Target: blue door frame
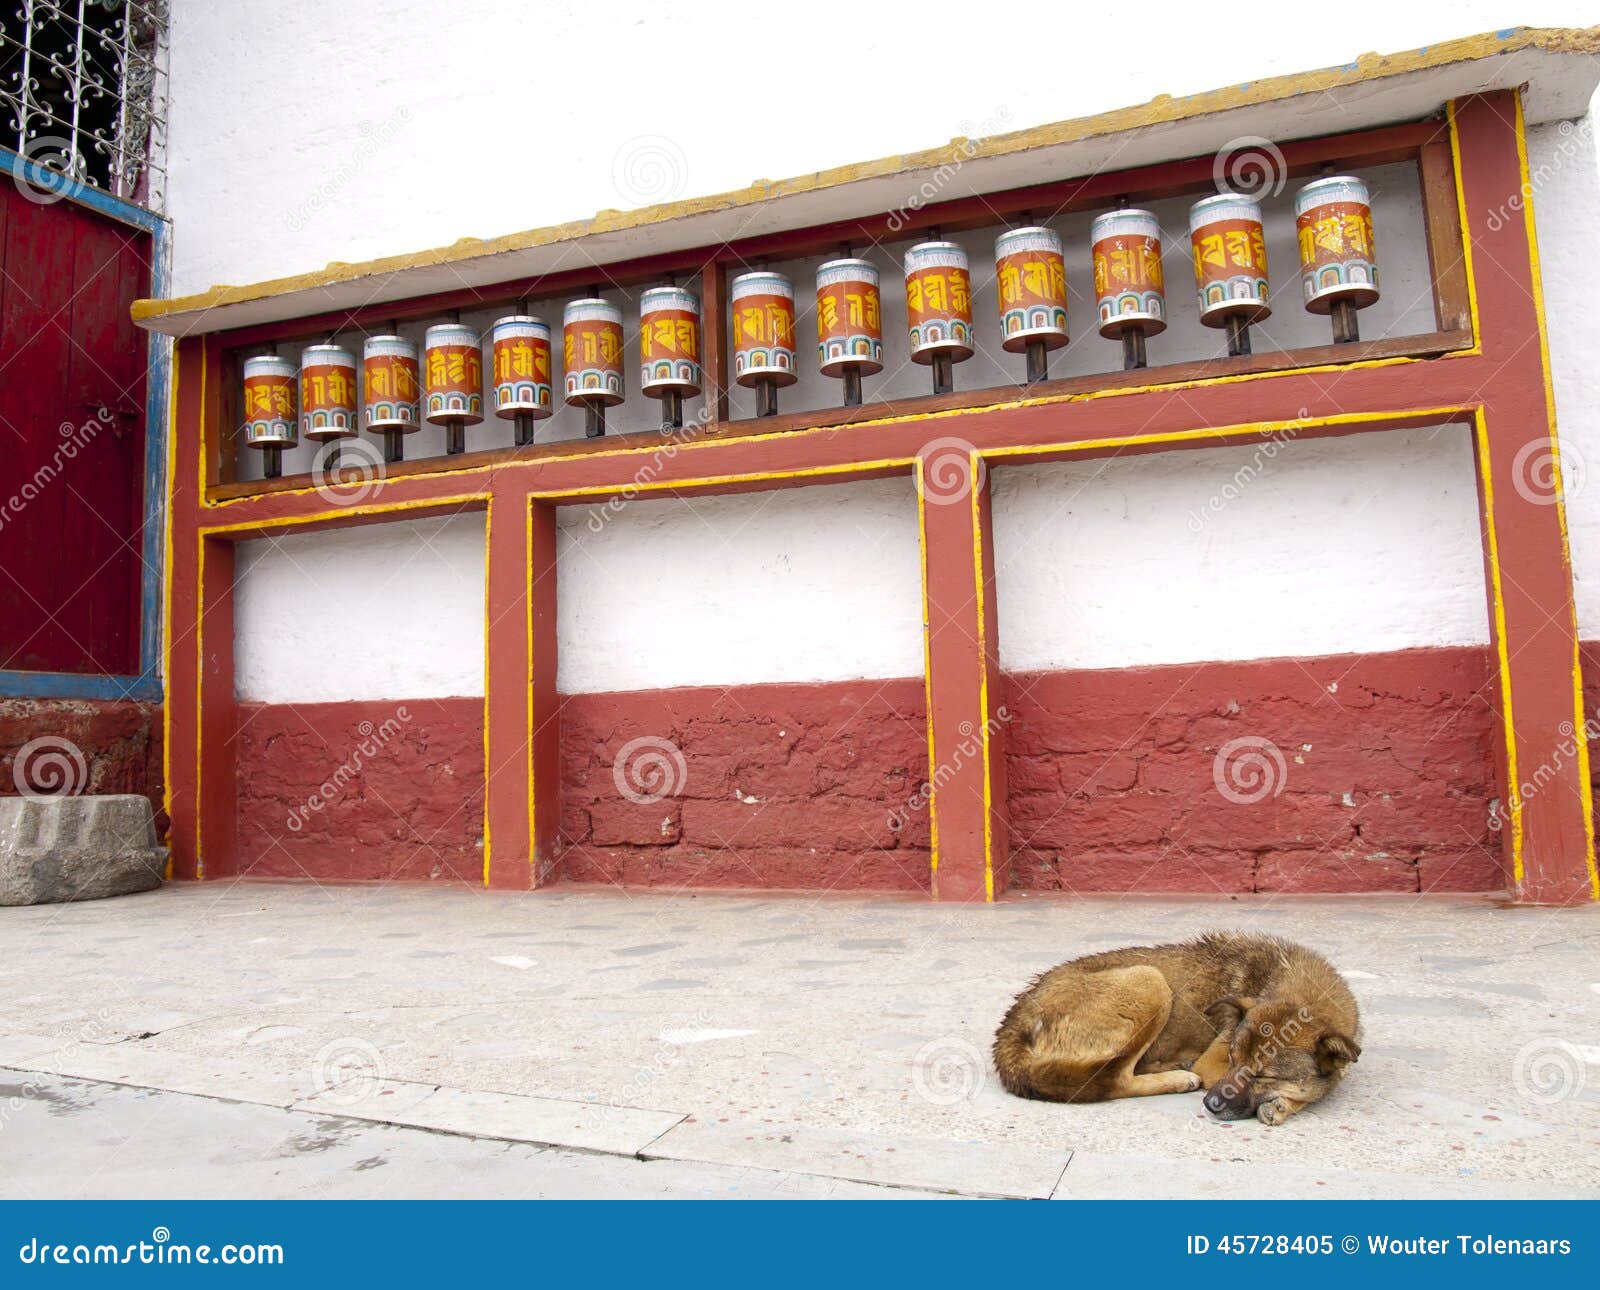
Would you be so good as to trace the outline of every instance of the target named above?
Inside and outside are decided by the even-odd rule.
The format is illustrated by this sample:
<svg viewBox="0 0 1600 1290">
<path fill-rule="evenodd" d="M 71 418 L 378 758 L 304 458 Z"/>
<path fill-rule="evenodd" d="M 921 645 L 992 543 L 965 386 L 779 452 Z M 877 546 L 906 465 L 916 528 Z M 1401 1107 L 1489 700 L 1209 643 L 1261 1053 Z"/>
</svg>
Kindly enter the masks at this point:
<svg viewBox="0 0 1600 1290">
<path fill-rule="evenodd" d="M 135 675 L 108 675 L 0 670 L 0 698 L 46 698 L 161 701 L 163 694 L 161 675 L 162 618 L 166 507 L 166 464 L 170 417 L 168 403 L 171 341 L 153 333 L 149 338 L 142 546 L 139 673 Z M 164 296 L 168 289 L 170 224 L 166 218 L 89 186 L 74 181 L 65 188 L 64 199 L 152 235 L 151 296 Z M 0 147 L 0 174 L 55 189 L 62 182 L 61 176 L 12 151 Z"/>
</svg>

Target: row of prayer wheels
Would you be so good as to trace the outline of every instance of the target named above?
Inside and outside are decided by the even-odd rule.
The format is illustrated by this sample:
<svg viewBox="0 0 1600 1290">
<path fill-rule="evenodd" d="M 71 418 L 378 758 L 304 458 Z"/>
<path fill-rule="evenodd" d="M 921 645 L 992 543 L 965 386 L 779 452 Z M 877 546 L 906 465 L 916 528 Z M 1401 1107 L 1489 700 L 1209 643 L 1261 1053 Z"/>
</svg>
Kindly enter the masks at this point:
<svg viewBox="0 0 1600 1290">
<path fill-rule="evenodd" d="M 464 428 L 486 418 L 482 340 L 472 328 L 452 321 L 427 328 L 422 348 L 392 333 L 365 339 L 359 376 L 353 353 L 332 343 L 308 346 L 295 363 L 272 354 L 245 360 L 245 442 L 265 451 L 268 478 L 280 473 L 282 451 L 303 437 L 333 445 L 326 465 L 337 465 L 338 441 L 358 434 L 358 420 L 384 437 L 386 461 L 402 460 L 404 436 L 428 424 L 444 427 L 448 454 L 464 451 Z M 1332 317 L 1335 341 L 1358 340 L 1355 311 L 1379 299 L 1368 191 L 1355 177 L 1330 177 L 1310 182 L 1296 195 L 1295 212 L 1305 308 Z M 1261 207 L 1249 197 L 1225 192 L 1193 204 L 1189 227 L 1201 322 L 1227 331 L 1230 355 L 1250 353 L 1248 328 L 1271 315 Z M 1090 231 L 1099 332 L 1123 343 L 1125 369 L 1146 366 L 1145 340 L 1167 328 L 1160 226 L 1150 211 L 1123 208 L 1098 215 Z M 1051 228 L 1031 225 L 1003 232 L 994 245 L 1002 349 L 1026 355 L 1029 383 L 1048 377 L 1047 354 L 1068 344 L 1066 279 L 1062 240 Z M 953 390 L 953 366 L 976 352 L 968 253 L 956 242 L 933 239 L 909 248 L 903 262 L 912 361 L 932 367 L 935 394 Z M 883 370 L 880 276 L 873 262 L 847 255 L 820 265 L 815 282 L 820 373 L 841 380 L 847 407 L 861 403 L 861 379 Z M 756 391 L 758 416 L 777 413 L 777 390 L 798 380 L 794 285 L 784 274 L 762 268 L 733 277 L 729 291 L 734 380 Z M 683 401 L 702 390 L 699 299 L 681 287 L 648 288 L 640 296 L 641 393 L 663 402 L 662 429 L 682 427 Z M 568 303 L 563 316 L 564 402 L 585 408 L 589 436 L 605 433 L 605 409 L 624 401 L 623 318 L 620 309 L 597 295 Z M 514 422 L 517 445 L 532 443 L 534 423 L 553 414 L 552 333 L 546 322 L 522 312 L 497 320 L 490 330 L 488 400 L 495 415 Z"/>
</svg>

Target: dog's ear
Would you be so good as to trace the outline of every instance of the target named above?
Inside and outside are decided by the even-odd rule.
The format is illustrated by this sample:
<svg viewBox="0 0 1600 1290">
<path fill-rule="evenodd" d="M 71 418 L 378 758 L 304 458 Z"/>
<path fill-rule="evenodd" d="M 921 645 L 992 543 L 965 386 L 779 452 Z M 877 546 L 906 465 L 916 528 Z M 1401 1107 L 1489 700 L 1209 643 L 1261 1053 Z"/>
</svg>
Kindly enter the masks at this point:
<svg viewBox="0 0 1600 1290">
<path fill-rule="evenodd" d="M 1236 1026 L 1247 1012 L 1257 1004 L 1258 1000 L 1254 997 L 1236 996 L 1228 996 L 1218 1000 L 1206 1009 L 1205 1015 L 1212 1021 L 1218 1033 Z"/>
<path fill-rule="evenodd" d="M 1319 1038 L 1316 1048 L 1316 1059 L 1319 1072 L 1325 1076 L 1341 1071 L 1347 1064 L 1357 1061 L 1362 1050 L 1356 1041 L 1338 1032 L 1327 1032 Z"/>
</svg>

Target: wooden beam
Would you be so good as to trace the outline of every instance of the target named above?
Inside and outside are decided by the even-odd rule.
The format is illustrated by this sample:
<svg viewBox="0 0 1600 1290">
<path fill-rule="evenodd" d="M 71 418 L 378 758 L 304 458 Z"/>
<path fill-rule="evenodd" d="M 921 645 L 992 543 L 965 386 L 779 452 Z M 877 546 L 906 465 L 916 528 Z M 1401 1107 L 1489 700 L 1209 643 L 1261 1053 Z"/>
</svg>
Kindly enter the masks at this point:
<svg viewBox="0 0 1600 1290">
<path fill-rule="evenodd" d="M 533 885 L 530 738 L 532 697 L 530 671 L 530 503 L 527 495 L 508 488 L 491 502 L 486 523 L 485 648 L 485 886 L 524 890 Z"/>
</svg>

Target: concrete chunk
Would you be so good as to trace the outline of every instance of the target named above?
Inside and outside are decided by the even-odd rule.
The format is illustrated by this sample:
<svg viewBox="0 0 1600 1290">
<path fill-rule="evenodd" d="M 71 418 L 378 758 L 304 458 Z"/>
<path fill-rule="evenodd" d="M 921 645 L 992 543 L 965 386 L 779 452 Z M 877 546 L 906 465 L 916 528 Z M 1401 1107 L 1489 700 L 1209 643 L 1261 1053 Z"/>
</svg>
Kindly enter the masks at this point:
<svg viewBox="0 0 1600 1290">
<path fill-rule="evenodd" d="M 156 844 L 151 801 L 138 794 L 46 797 L 0 797 L 0 905 L 22 905 L 87 900 L 151 890 L 162 882 L 168 852 Z"/>
</svg>

